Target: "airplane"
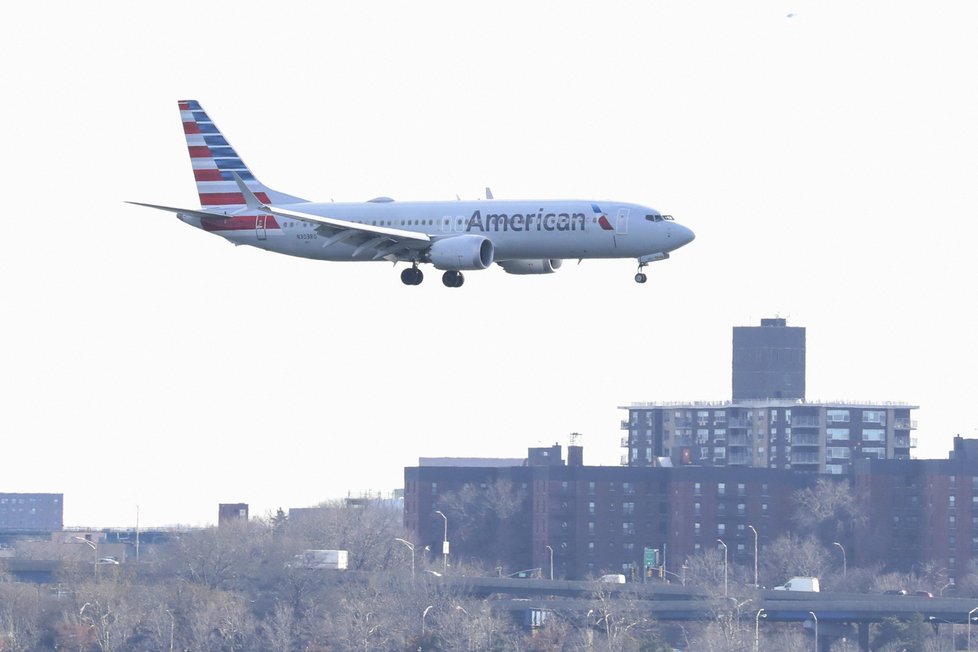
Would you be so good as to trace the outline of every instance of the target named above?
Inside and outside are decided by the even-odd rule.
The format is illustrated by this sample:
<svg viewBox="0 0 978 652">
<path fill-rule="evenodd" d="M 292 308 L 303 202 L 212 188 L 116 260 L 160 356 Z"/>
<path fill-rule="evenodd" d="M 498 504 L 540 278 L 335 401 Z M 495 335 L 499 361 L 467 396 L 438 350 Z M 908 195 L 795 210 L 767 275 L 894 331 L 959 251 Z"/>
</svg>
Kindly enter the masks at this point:
<svg viewBox="0 0 978 652">
<path fill-rule="evenodd" d="M 199 210 L 136 202 L 129 203 L 175 213 L 180 220 L 239 245 L 248 245 L 283 254 L 327 261 L 381 261 L 410 263 L 400 274 L 404 285 L 419 285 L 424 279 L 420 264 L 430 264 L 443 272 L 443 285 L 456 288 L 464 284 L 463 272 L 486 269 L 494 263 L 510 274 L 547 274 L 555 272 L 565 260 L 636 258 L 638 265 L 635 282 L 646 283 L 644 269 L 649 263 L 668 259 L 670 252 L 694 240 L 693 231 L 654 209 L 631 203 L 584 200 L 496 200 L 488 187 L 485 200 L 396 202 L 386 196 L 359 203 L 317 203 L 272 190 L 258 180 L 196 100 L 181 100 L 178 104 L 201 205 Z"/>
</svg>

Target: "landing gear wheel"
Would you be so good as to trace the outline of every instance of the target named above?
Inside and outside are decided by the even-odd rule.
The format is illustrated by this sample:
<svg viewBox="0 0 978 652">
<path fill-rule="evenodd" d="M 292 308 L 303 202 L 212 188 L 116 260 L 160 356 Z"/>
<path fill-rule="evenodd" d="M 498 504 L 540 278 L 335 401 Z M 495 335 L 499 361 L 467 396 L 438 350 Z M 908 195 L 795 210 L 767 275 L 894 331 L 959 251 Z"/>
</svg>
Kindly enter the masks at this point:
<svg viewBox="0 0 978 652">
<path fill-rule="evenodd" d="M 423 280 L 423 273 L 416 267 L 413 267 L 402 270 L 401 274 L 401 281 L 406 285 L 419 285 Z"/>
<path fill-rule="evenodd" d="M 462 273 L 457 271 L 446 271 L 443 275 L 442 279 L 445 286 L 448 287 L 457 288 L 462 286 L 464 282 L 464 277 Z"/>
<path fill-rule="evenodd" d="M 646 274 L 640 272 L 636 274 L 634 278 L 636 282 L 640 284 L 644 284 L 647 280 L 647 278 Z"/>
</svg>

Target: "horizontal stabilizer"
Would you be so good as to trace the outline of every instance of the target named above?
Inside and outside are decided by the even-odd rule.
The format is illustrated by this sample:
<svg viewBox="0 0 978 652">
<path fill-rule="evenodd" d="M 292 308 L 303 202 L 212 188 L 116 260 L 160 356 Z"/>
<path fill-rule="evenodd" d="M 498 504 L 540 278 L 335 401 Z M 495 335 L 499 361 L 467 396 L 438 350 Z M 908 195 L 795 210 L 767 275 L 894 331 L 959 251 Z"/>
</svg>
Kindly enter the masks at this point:
<svg viewBox="0 0 978 652">
<path fill-rule="evenodd" d="M 191 209 L 172 207 L 132 201 L 126 201 L 125 203 L 147 207 L 174 213 L 203 218 L 212 219 L 226 217 L 226 213 L 216 213 L 204 211 L 197 209 Z"/>
</svg>

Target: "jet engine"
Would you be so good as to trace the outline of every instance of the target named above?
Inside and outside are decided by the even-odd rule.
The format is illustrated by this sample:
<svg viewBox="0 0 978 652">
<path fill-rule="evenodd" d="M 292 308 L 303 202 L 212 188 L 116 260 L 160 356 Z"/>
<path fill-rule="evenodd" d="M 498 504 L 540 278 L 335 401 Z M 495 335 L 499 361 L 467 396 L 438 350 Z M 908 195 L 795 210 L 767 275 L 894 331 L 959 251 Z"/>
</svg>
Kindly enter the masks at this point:
<svg viewBox="0 0 978 652">
<path fill-rule="evenodd" d="M 484 270 L 492 264 L 494 256 L 494 247 L 492 241 L 485 237 L 473 234 L 464 234 L 438 240 L 432 244 L 430 251 L 430 261 L 437 269 L 454 271 L 469 270 Z"/>
<path fill-rule="evenodd" d="M 554 273 L 557 269 L 561 267 L 563 261 L 559 259 L 512 259 L 514 260 L 497 261 L 497 264 L 510 274 L 522 275 L 535 274 L 545 274 Z"/>
</svg>

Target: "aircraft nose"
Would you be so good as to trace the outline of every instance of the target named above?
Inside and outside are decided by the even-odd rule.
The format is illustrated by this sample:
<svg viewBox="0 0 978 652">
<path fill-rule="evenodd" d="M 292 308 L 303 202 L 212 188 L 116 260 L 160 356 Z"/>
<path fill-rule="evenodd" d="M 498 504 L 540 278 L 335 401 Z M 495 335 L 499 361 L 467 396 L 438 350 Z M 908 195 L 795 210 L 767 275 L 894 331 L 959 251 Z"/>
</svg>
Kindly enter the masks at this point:
<svg viewBox="0 0 978 652">
<path fill-rule="evenodd" d="M 678 243 L 677 247 L 681 247 L 689 243 L 695 239 L 695 235 L 693 231 L 687 227 L 677 224 L 675 224 L 674 236 Z"/>
</svg>

